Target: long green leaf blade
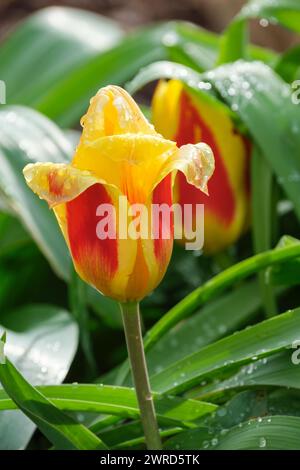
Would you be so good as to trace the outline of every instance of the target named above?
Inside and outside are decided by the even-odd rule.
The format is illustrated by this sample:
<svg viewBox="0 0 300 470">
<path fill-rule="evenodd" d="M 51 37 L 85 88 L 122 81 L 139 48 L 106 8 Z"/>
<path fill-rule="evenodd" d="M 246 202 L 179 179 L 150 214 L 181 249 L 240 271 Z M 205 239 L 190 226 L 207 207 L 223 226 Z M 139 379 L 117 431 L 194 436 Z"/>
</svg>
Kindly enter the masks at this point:
<svg viewBox="0 0 300 470">
<path fill-rule="evenodd" d="M 284 26 L 300 33 L 300 5 L 298 0 L 250 0 L 242 9 L 239 13 L 236 18 L 237 21 L 246 19 L 257 18 L 262 18 L 272 23 L 280 22 Z"/>
<path fill-rule="evenodd" d="M 292 311 L 273 318 L 252 326 L 199 350 L 197 353 L 190 355 L 174 364 L 165 370 L 153 376 L 151 380 L 153 389 L 162 392 L 180 393 L 198 385 L 204 378 L 213 377 L 221 372 L 279 352 L 286 348 L 291 347 L 294 341 L 298 340 L 300 325 L 300 309 L 296 309 Z"/>
<path fill-rule="evenodd" d="M 78 329 L 76 323 L 69 313 L 58 307 L 41 304 L 35 304 L 22 307 L 16 310 L 1 314 L 0 337 L 4 330 L 7 336 L 6 353 L 9 358 L 31 384 L 57 384 L 63 381 L 68 372 L 76 352 L 78 341 Z M 3 410 L 0 414 L 0 450 L 18 450 L 26 447 L 36 427 L 20 410 L 7 412 Z"/>
<path fill-rule="evenodd" d="M 48 386 L 41 386 L 37 388 L 44 396 L 56 405 L 59 409 L 67 411 L 76 411 L 93 412 L 107 414 L 111 414 L 125 418 L 135 419 L 139 417 L 140 413 L 136 397 L 135 390 L 130 388 L 99 385 L 87 384 L 74 384 L 72 385 Z M 198 420 L 199 418 L 216 410 L 217 406 L 209 403 L 194 400 L 190 400 L 174 397 L 162 396 L 156 393 L 154 396 L 157 415 L 160 420 L 165 421 L 169 421 L 178 424 L 192 422 Z M 14 409 L 15 405 L 7 396 L 3 391 L 0 391 L 0 409 Z"/>
<path fill-rule="evenodd" d="M 216 394 L 219 395 L 234 390 L 246 388 L 277 387 L 284 387 L 296 389 L 300 389 L 300 368 L 298 367 L 299 355 L 296 348 L 290 351 L 277 354 L 268 358 L 261 359 L 242 368 L 238 373 L 226 380 L 215 384 L 211 384 L 202 388 L 197 396 L 202 398 L 209 399 Z"/>
<path fill-rule="evenodd" d="M 145 346 L 148 350 L 171 328 L 185 318 L 189 316 L 199 307 L 237 281 L 258 272 L 267 267 L 295 257 L 299 256 L 300 244 L 297 246 L 291 246 L 279 249 L 269 251 L 259 254 L 240 262 L 217 275 L 206 283 L 195 290 L 187 296 L 162 317 L 149 331 L 145 337 Z"/>
<path fill-rule="evenodd" d="M 10 207 L 23 223 L 50 262 L 55 271 L 64 279 L 69 279 L 70 260 L 66 246 L 54 216 L 49 210 L 45 202 L 40 201 L 27 186 L 22 171 L 25 165 L 37 161 L 68 162 L 72 152 L 70 144 L 60 130 L 50 121 L 40 114 L 28 108 L 10 106 L 0 108 L 0 125 L 2 135 L 0 145 L 0 190 Z"/>
<path fill-rule="evenodd" d="M 0 380 L 5 390 L 16 404 L 38 427 L 43 433 L 57 449 L 71 450 L 80 449 L 80 450 L 105 449 L 106 447 L 101 440 L 85 427 L 77 422 L 61 411 L 39 391 L 28 383 L 11 363 L 7 358 L 5 364 L 0 365 Z"/>
<path fill-rule="evenodd" d="M 300 418 L 289 416 L 273 416 L 250 420 L 234 427 L 227 431 L 213 435 L 209 434 L 207 428 L 201 428 L 183 433 L 181 433 L 167 441 L 165 445 L 166 449 L 182 449 L 186 450 L 190 449 L 215 450 L 298 450 L 300 446 Z"/>
<path fill-rule="evenodd" d="M 16 29 L 0 47 L 0 59 L 1 79 L 7 83 L 7 102 L 34 106 L 47 93 L 58 83 L 92 58 L 115 46 L 123 36 L 122 28 L 117 23 L 107 18 L 87 11 L 72 8 L 58 7 L 50 7 L 39 11 L 30 16 L 23 22 Z"/>
</svg>

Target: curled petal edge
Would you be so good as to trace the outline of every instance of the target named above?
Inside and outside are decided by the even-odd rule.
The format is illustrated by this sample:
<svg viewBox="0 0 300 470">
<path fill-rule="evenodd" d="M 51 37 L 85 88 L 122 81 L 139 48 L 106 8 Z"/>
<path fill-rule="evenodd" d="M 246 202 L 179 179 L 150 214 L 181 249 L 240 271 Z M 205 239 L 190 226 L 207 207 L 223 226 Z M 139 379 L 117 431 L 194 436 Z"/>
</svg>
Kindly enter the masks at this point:
<svg viewBox="0 0 300 470">
<path fill-rule="evenodd" d="M 161 177 L 157 183 L 157 184 L 168 174 L 177 170 L 182 172 L 185 176 L 188 183 L 199 189 L 203 192 L 208 195 L 207 183 L 213 174 L 215 165 L 213 153 L 210 147 L 204 143 L 200 143 L 196 144 L 189 144 L 181 146 L 174 155 L 172 159 L 168 161 L 162 170 Z"/>
<path fill-rule="evenodd" d="M 38 163 L 34 164 L 28 164 L 23 171 L 25 179 L 29 187 L 42 199 L 46 200 L 51 208 L 63 203 L 69 202 L 78 196 L 92 185 L 98 183 L 114 188 L 120 195 L 122 194 L 117 185 L 109 183 L 108 181 L 97 176 L 90 171 L 79 169 L 71 165 L 60 163 L 55 164 L 51 163 Z M 210 147 L 203 143 L 195 144 L 188 144 L 183 146 L 170 152 L 154 178 L 150 192 L 151 194 L 156 186 L 170 173 L 176 171 L 181 171 L 185 175 L 188 182 L 208 194 L 207 183 L 214 170 L 214 158 Z"/>
<path fill-rule="evenodd" d="M 35 193 L 42 199 L 46 200 L 51 208 L 70 201 L 74 199 L 91 186 L 97 183 L 113 187 L 113 185 L 109 185 L 106 181 L 96 177 L 88 171 L 80 170 L 71 166 L 71 165 L 60 163 L 55 164 L 51 163 L 38 163 L 34 164 L 29 164 L 24 168 L 23 173 L 27 184 L 31 189 Z"/>
</svg>

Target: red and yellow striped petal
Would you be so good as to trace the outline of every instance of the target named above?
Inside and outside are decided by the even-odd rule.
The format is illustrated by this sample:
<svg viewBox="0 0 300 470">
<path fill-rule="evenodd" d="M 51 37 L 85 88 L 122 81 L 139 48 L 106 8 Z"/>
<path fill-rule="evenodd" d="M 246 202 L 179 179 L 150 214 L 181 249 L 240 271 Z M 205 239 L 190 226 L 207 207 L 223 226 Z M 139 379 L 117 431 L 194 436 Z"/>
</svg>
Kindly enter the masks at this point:
<svg viewBox="0 0 300 470">
<path fill-rule="evenodd" d="M 29 164 L 24 168 L 23 173 L 28 186 L 42 199 L 46 200 L 51 207 L 73 199 L 89 187 L 97 182 L 103 182 L 87 171 L 83 172 L 66 164 L 40 163 Z"/>
<path fill-rule="evenodd" d="M 124 240 L 119 238 L 119 198 L 120 194 L 114 187 L 102 183 L 86 171 L 81 171 L 69 165 L 61 164 L 40 163 L 27 165 L 24 170 L 25 179 L 33 191 L 48 202 L 53 209 L 69 248 L 77 271 L 84 280 L 106 295 L 116 298 L 121 298 L 129 280 L 135 262 L 137 247 L 137 241 L 129 239 Z M 99 239 L 96 230 L 101 218 L 97 213 L 97 207 L 102 204 L 110 204 L 115 211 L 115 218 L 111 225 L 116 227 L 115 238 Z"/>
<path fill-rule="evenodd" d="M 78 169 L 87 170 L 102 180 L 109 181 L 125 195 L 131 203 L 143 203 L 148 200 L 154 188 L 162 177 L 161 174 L 162 168 L 170 161 L 177 152 L 177 148 L 175 143 L 162 138 L 159 135 L 127 134 L 97 139 L 92 145 L 82 147 L 81 151 L 76 153 L 72 165 Z"/>
<path fill-rule="evenodd" d="M 28 165 L 24 171 L 26 180 L 29 185 L 39 196 L 44 198 L 52 206 L 69 248 L 77 272 L 84 280 L 104 294 L 121 301 L 136 300 L 142 298 L 153 290 L 163 277 L 171 255 L 173 242 L 173 218 L 170 219 L 170 225 L 166 227 L 166 221 L 160 217 L 155 228 L 159 235 L 159 239 L 152 239 L 150 233 L 148 239 L 136 239 L 128 237 L 122 238 L 120 231 L 125 228 L 119 224 L 124 220 L 124 226 L 129 226 L 133 219 L 128 215 L 127 220 L 120 218 L 120 193 L 113 187 L 99 183 L 87 172 L 81 171 L 67 165 L 47 164 Z M 170 174 L 155 188 L 151 201 L 155 204 L 165 203 L 171 208 L 172 200 L 172 183 Z M 100 239 L 97 234 L 97 226 L 105 216 L 106 224 L 116 228 L 113 238 Z M 111 220 L 108 212 L 101 216 L 97 213 L 97 209 L 102 203 L 114 209 Z M 146 208 L 149 212 L 149 231 L 153 225 L 150 203 Z M 166 239 L 160 239 L 164 227 Z M 129 201 L 125 198 L 125 203 L 129 205 Z"/>
<path fill-rule="evenodd" d="M 137 255 L 137 241 L 130 239 L 122 240 L 119 236 L 118 214 L 119 200 L 114 190 L 96 183 L 78 197 L 66 204 L 66 211 L 67 231 L 70 249 L 74 264 L 78 272 L 83 279 L 104 294 L 113 298 L 125 301 L 124 297 L 134 266 Z M 97 234 L 97 226 L 101 221 L 115 227 L 115 235 L 101 240 Z M 116 210 L 101 217 L 96 211 L 100 204 L 107 204 Z"/>
<path fill-rule="evenodd" d="M 149 232 L 151 232 L 151 237 L 142 239 L 141 246 L 148 270 L 149 276 L 149 286 L 151 291 L 160 283 L 165 273 L 171 257 L 173 247 L 174 231 L 174 217 L 172 203 L 173 198 L 172 195 L 172 174 L 168 174 L 155 188 L 149 201 L 147 207 Z"/>
<path fill-rule="evenodd" d="M 205 251 L 211 253 L 221 250 L 236 240 L 241 234 L 246 224 L 249 203 L 247 178 L 248 174 L 249 147 L 245 138 L 237 133 L 232 121 L 223 107 L 216 105 L 209 100 L 191 95 L 184 88 L 180 82 L 173 80 L 167 83 L 163 81 L 159 84 L 153 100 L 153 117 L 156 128 L 168 138 L 176 140 L 178 145 L 203 141 L 211 147 L 215 158 L 215 171 L 210 182 L 210 198 L 189 184 L 183 174 L 178 174 L 176 179 L 175 198 L 181 204 L 192 204 L 195 211 L 195 204 L 204 204 L 205 209 L 204 244 Z M 167 125 L 163 114 L 166 106 L 170 117 Z"/>
</svg>

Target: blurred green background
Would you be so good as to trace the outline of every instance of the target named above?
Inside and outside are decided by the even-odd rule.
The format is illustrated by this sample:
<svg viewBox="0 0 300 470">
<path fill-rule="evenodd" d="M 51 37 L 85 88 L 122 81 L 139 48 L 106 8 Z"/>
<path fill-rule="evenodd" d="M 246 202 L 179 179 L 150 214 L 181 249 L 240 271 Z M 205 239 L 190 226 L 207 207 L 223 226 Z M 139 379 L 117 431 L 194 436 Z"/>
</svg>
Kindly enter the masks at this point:
<svg viewBox="0 0 300 470">
<path fill-rule="evenodd" d="M 118 305 L 81 282 L 72 270 L 66 247 L 51 212 L 25 185 L 21 169 L 29 162 L 42 161 L 66 162 L 70 160 L 78 139 L 79 119 L 97 88 L 111 82 L 130 87 L 148 115 L 154 80 L 184 73 L 186 87 L 196 95 L 203 80 L 212 84 L 210 98 L 225 105 L 236 126 L 254 144 L 251 163 L 252 205 L 252 224 L 234 245 L 212 256 L 186 251 L 176 244 L 166 277 L 158 288 L 142 302 L 144 332 L 148 331 L 147 341 L 152 347 L 146 355 L 156 392 L 176 394 L 178 408 L 162 401 L 162 415 L 173 408 L 178 413 L 172 427 L 162 419 L 163 432 L 174 437 L 169 448 L 197 445 L 201 448 L 217 434 L 222 446 L 221 430 L 231 430 L 225 448 L 261 448 L 299 448 L 300 410 L 300 369 L 291 363 L 290 354 L 293 343 L 300 335 L 299 305 L 300 257 L 299 241 L 300 195 L 300 108 L 291 102 L 291 82 L 300 77 L 299 32 L 300 2 L 293 0 L 274 0 L 271 13 L 262 0 L 253 0 L 259 5 L 253 19 L 230 23 L 246 2 L 218 0 L 162 1 L 74 1 L 64 2 L 3 0 L 0 5 L 0 78 L 7 84 L 7 105 L 0 107 L 0 329 L 8 331 L 6 354 L 33 385 L 73 383 L 74 389 L 44 389 L 45 394 L 62 393 L 68 415 L 117 447 L 143 447 L 137 411 L 130 413 L 132 390 L 104 389 L 103 394 L 94 385 L 92 397 L 76 383 L 132 385 L 125 365 L 118 367 L 127 356 Z M 33 398 L 35 391 L 14 373 L 6 375 L 8 368 L 0 377 L 6 391 L 31 421 L 12 405 L 0 390 L 0 449 L 48 448 L 60 441 L 53 439 L 26 406 L 26 392 Z M 252 92 L 250 100 L 236 87 L 240 105 L 238 109 L 229 90 L 240 79 Z M 78 410 L 70 398 L 83 392 L 85 408 Z M 244 23 L 249 23 L 250 41 L 262 47 L 254 49 L 243 36 Z M 192 412 L 188 425 L 179 410 L 182 404 Z M 52 6 L 81 8 L 85 10 L 56 11 L 42 8 Z M 220 411 L 203 421 L 203 415 L 218 407 Z M 102 403 L 113 407 L 114 420 Z M 245 428 L 251 418 L 250 437 Z M 79 428 L 79 441 L 87 430 Z M 208 74 L 217 64 L 216 76 Z M 268 421 L 270 416 L 275 417 L 273 428 Z M 118 400 L 122 401 L 122 414 L 118 409 Z M 203 404 L 189 399 L 209 400 Z M 90 16 L 90 11 L 104 16 Z M 36 424 L 41 429 L 33 435 Z"/>
</svg>

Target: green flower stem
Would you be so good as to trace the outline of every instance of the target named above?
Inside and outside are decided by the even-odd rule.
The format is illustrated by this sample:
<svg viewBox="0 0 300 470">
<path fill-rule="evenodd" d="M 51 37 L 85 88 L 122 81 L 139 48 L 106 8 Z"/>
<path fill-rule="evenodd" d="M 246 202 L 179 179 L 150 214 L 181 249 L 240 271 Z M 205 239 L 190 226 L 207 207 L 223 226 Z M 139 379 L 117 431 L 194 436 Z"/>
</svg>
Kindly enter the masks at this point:
<svg viewBox="0 0 300 470">
<path fill-rule="evenodd" d="M 158 450 L 162 448 L 152 395 L 150 385 L 144 351 L 139 308 L 139 304 L 135 302 L 121 304 L 120 303 L 128 352 L 131 368 L 141 415 L 141 420 L 145 436 L 146 443 L 148 450 Z"/>
</svg>

